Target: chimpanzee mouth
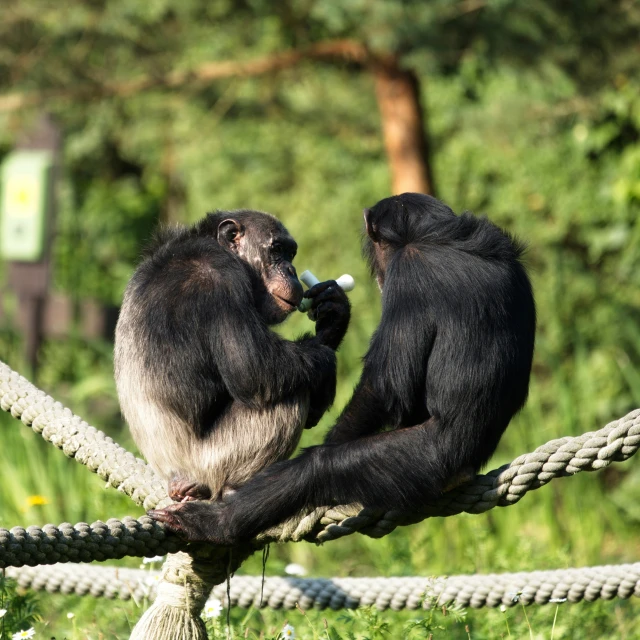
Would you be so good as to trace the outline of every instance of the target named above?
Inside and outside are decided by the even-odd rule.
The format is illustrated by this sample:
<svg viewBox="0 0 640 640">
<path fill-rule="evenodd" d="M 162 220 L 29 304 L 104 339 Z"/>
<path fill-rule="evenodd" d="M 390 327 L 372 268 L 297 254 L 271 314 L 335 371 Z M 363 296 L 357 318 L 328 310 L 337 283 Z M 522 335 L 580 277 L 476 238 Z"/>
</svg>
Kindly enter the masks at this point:
<svg viewBox="0 0 640 640">
<path fill-rule="evenodd" d="M 277 294 L 273 294 L 275 298 L 276 298 L 281 302 L 288 307 L 292 309 L 296 309 L 300 303 L 296 303 Z"/>
</svg>

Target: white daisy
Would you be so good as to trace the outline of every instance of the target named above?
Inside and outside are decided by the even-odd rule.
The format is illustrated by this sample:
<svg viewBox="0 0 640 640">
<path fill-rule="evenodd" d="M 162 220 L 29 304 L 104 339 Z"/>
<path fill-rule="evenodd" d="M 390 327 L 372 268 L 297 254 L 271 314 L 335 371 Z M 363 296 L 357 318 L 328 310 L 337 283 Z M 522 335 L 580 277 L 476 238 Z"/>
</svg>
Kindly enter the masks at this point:
<svg viewBox="0 0 640 640">
<path fill-rule="evenodd" d="M 294 640 L 295 638 L 295 630 L 293 626 L 292 625 L 286 624 L 283 628 L 283 629 L 281 633 L 281 637 L 283 640 L 288 639 Z"/>
<path fill-rule="evenodd" d="M 4 617 L 7 612 L 7 610 L 5 609 L 0 609 L 0 618 Z"/>
<path fill-rule="evenodd" d="M 205 607 L 203 611 L 203 614 L 207 619 L 219 617 L 223 609 L 221 601 L 215 598 L 212 598 L 206 602 Z"/>
<path fill-rule="evenodd" d="M 35 633 L 34 627 L 29 629 L 17 632 L 18 633 L 13 634 L 12 639 L 15 640 L 27 639 L 28 640 L 34 637 Z"/>
<path fill-rule="evenodd" d="M 285 573 L 289 575 L 296 576 L 304 576 L 307 572 L 305 568 L 301 564 L 291 563 L 285 567 Z"/>
<path fill-rule="evenodd" d="M 67 613 L 67 618 L 71 620 L 72 619 L 75 617 L 75 614 L 71 612 Z"/>
</svg>

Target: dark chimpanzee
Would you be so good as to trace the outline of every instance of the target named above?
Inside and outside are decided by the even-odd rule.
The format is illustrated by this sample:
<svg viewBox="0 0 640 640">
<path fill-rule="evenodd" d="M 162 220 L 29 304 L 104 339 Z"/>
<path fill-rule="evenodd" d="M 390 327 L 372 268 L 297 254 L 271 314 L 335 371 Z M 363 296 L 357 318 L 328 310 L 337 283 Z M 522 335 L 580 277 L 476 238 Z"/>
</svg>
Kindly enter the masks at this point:
<svg viewBox="0 0 640 640">
<path fill-rule="evenodd" d="M 262 471 L 221 503 L 201 502 L 173 505 L 150 514 L 189 540 L 227 544 L 250 537 L 305 508 L 351 502 L 388 509 L 415 509 L 477 472 L 494 451 L 505 428 L 526 401 L 534 346 L 535 306 L 529 279 L 520 261 L 522 246 L 486 219 L 466 213 L 458 215 L 433 197 L 409 193 L 385 199 L 365 212 L 366 234 L 365 253 L 382 291 L 382 317 L 365 358 L 362 376 L 350 402 L 321 446 L 309 448 L 293 460 L 280 462 Z"/>
<path fill-rule="evenodd" d="M 331 281 L 316 285 L 304 295 L 312 298 L 312 312 L 316 319 L 315 336 L 307 335 L 292 343 L 278 336 L 268 328 L 283 321 L 300 303 L 304 293 L 292 263 L 298 246 L 283 225 L 269 214 L 244 210 L 212 213 L 194 226 L 171 228 L 160 233 L 128 285 L 116 331 L 115 370 L 121 408 L 139 448 L 153 468 L 169 482 L 169 493 L 175 501 L 217 498 L 239 487 L 263 467 L 290 456 L 298 443 L 303 427 L 313 427 L 334 399 L 336 382 L 336 351 L 347 329 L 351 310 L 344 292 Z"/>
</svg>

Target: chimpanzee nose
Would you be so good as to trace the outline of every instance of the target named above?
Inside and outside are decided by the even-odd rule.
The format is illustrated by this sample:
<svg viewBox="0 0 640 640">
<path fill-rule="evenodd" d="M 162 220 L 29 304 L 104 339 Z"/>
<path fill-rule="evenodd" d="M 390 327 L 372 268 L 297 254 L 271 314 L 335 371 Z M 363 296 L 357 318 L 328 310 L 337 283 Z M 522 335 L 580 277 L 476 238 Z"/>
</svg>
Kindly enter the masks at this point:
<svg viewBox="0 0 640 640">
<path fill-rule="evenodd" d="M 290 276 L 297 278 L 297 274 L 296 270 L 294 266 L 290 264 L 290 265 L 287 266 L 287 270 Z"/>
</svg>

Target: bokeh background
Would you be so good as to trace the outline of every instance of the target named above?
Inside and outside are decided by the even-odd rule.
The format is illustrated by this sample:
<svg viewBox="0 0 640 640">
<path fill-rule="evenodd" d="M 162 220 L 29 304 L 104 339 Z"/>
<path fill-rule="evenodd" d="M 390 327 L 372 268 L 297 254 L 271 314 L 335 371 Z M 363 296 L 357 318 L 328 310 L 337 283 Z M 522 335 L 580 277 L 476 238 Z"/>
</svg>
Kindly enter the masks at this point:
<svg viewBox="0 0 640 640">
<path fill-rule="evenodd" d="M 6 262 L 1 262 L 0 358 L 126 446 L 133 446 L 120 416 L 113 381 L 110 323 L 145 241 L 159 223 L 191 223 L 213 209 L 256 208 L 276 214 L 299 242 L 297 270 L 312 269 L 322 280 L 348 272 L 356 277 L 351 328 L 339 353 L 339 390 L 334 408 L 302 444 L 317 443 L 348 398 L 359 375 L 360 361 L 380 314 L 379 295 L 360 258 L 361 209 L 404 188 L 429 190 L 456 210 L 483 214 L 530 244 L 527 259 L 537 299 L 539 323 L 530 398 L 524 411 L 513 421 L 489 467 L 493 468 L 551 439 L 597 429 L 640 404 L 640 6 L 631 0 L 585 0 L 578 2 L 491 0 L 283 0 L 275 4 L 261 0 L 3 0 L 0 9 L 0 162 L 47 113 L 59 128 L 62 144 L 48 304 L 64 307 L 63 321 L 44 326 L 36 371 L 25 356 L 25 317 Z M 266 574 L 281 574 L 289 561 L 303 565 L 311 576 L 428 575 L 544 569 L 640 559 L 640 465 L 634 459 L 601 472 L 553 482 L 512 508 L 423 522 L 375 541 L 359 535 L 318 547 L 303 543 L 272 548 Z M 302 638 L 504 637 L 567 638 L 640 638 L 638 603 L 614 602 L 466 613 L 466 619 L 386 612 L 232 612 L 237 631 L 247 637 L 273 637 L 288 619 Z M 86 521 L 141 514 L 141 510 L 3 414 L 0 423 L 0 526 Z M 41 637 L 126 638 L 144 605 L 41 596 L 37 632 Z M 394 124 L 403 123 L 403 109 L 419 109 L 418 133 L 405 148 Z M 290 338 L 311 327 L 307 318 L 298 314 L 279 329 Z M 243 566 L 244 573 L 260 572 L 259 558 Z M 99 330 L 87 330 L 91 313 L 100 319 Z"/>
</svg>

